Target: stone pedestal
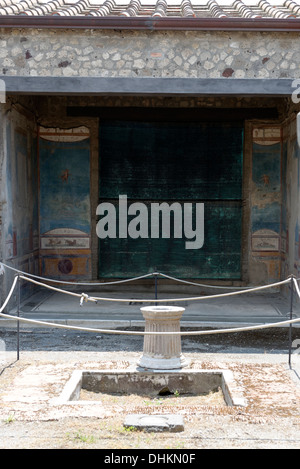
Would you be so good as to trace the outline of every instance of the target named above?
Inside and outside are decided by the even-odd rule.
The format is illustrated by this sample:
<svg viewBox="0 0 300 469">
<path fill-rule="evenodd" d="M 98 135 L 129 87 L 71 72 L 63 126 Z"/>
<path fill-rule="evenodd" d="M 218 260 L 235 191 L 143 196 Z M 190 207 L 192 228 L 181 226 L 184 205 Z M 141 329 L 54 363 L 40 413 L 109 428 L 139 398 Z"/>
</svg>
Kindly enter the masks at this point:
<svg viewBox="0 0 300 469">
<path fill-rule="evenodd" d="M 173 335 L 169 334 L 163 335 L 146 334 L 144 337 L 144 344 L 143 353 L 138 365 L 143 368 L 160 370 L 175 369 L 179 369 L 189 365 L 181 352 L 181 337 L 179 334 Z M 176 332 L 180 331 L 180 319 L 185 309 L 180 307 L 160 306 L 151 306 L 141 308 L 142 313 L 145 320 L 145 332 Z"/>
</svg>

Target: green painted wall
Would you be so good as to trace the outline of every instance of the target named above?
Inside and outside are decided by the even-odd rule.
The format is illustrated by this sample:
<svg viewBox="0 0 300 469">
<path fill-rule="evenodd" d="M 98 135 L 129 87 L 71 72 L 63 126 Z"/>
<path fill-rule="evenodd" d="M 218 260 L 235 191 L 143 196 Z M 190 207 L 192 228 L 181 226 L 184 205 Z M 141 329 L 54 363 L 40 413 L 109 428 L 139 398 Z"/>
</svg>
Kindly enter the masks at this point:
<svg viewBox="0 0 300 469">
<path fill-rule="evenodd" d="M 242 162 L 243 158 L 243 126 L 239 123 L 224 124 L 216 123 L 198 123 L 112 122 L 101 124 L 99 145 L 100 149 L 99 202 L 109 201 L 118 207 L 119 195 L 128 195 L 128 205 L 135 201 L 142 201 L 150 208 L 152 202 L 189 202 L 195 204 L 200 202 L 204 203 L 204 246 L 199 249 L 185 249 L 185 238 L 179 239 L 151 239 L 149 234 L 149 239 L 119 239 L 118 232 L 116 239 L 108 238 L 99 240 L 99 277 L 131 277 L 156 270 L 182 278 L 240 279 L 241 275 Z"/>
</svg>

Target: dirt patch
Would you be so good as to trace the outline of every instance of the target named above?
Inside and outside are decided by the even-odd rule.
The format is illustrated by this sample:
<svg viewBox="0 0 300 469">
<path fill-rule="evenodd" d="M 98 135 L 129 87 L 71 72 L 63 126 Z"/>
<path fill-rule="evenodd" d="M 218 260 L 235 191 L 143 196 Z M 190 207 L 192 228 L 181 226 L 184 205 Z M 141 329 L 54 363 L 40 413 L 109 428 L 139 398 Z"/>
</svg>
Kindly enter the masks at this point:
<svg viewBox="0 0 300 469">
<path fill-rule="evenodd" d="M 123 351 L 143 351 L 143 335 L 119 335 L 98 333 L 50 328 L 37 329 L 22 328 L 20 332 L 20 351 L 40 352 L 73 351 L 103 351 L 108 352 Z M 215 353 L 287 353 L 289 346 L 289 333 L 288 328 L 271 328 L 254 331 L 234 332 L 222 334 L 208 334 L 213 328 L 182 328 L 183 331 L 197 330 L 208 331 L 207 335 L 196 335 L 182 336 L 182 350 L 188 352 Z M 0 330 L 0 339 L 5 346 L 6 351 L 16 351 L 17 334 L 15 329 Z M 300 340 L 300 328 L 293 327 L 292 332 L 292 342 Z M 130 331 L 142 331 L 138 328 L 131 328 Z"/>
<path fill-rule="evenodd" d="M 56 360 L 44 362 L 22 360 L 6 368 L 0 376 L 0 448 L 7 448 L 134 448 L 175 448 L 180 449 L 215 448 L 299 448 L 300 444 L 299 410 L 300 389 L 291 377 L 290 372 L 285 365 L 264 363 L 242 363 L 210 360 L 207 362 L 193 359 L 192 367 L 212 369 L 216 366 L 232 370 L 240 388 L 246 395 L 248 402 L 247 407 L 229 407 L 219 402 L 184 400 L 189 398 L 174 397 L 148 400 L 134 395 L 124 398 L 107 396 L 100 402 L 85 402 L 58 406 L 52 405 L 51 400 L 59 395 L 74 370 L 79 368 L 90 369 L 129 368 L 140 355 L 130 357 L 134 361 L 101 361 L 99 353 L 99 361 L 93 362 L 86 361 L 78 362 L 78 357 L 62 361 Z M 129 413 L 157 414 L 168 413 L 184 415 L 185 430 L 178 435 L 166 434 L 150 434 L 125 430 L 123 426 L 124 417 Z"/>
<path fill-rule="evenodd" d="M 152 398 L 146 395 L 142 396 L 137 394 L 123 395 L 125 394 L 110 394 L 93 392 L 82 389 L 80 393 L 80 400 L 89 401 L 98 401 L 105 407 L 109 406 L 113 403 L 129 409 L 137 407 L 146 409 L 150 406 L 162 409 L 167 406 L 172 406 L 175 410 L 177 406 L 183 406 L 187 408 L 199 405 L 207 405 L 211 406 L 226 405 L 224 400 L 223 393 L 220 389 L 216 392 L 211 392 L 207 394 L 196 395 L 192 393 L 183 395 L 175 392 L 173 395 L 163 395 L 158 397 Z"/>
</svg>

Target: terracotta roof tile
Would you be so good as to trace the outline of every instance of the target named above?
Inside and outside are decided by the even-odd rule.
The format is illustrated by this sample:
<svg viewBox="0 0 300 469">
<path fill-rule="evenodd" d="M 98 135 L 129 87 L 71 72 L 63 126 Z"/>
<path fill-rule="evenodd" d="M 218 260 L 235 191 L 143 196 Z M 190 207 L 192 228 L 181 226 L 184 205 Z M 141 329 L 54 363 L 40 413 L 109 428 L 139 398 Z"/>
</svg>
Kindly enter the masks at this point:
<svg viewBox="0 0 300 469">
<path fill-rule="evenodd" d="M 300 5 L 293 0 L 275 0 L 271 2 L 266 0 L 154 0 L 34 0 L 0 0 L 0 15 L 7 16 L 18 16 L 22 15 L 35 16 L 107 17 L 113 16 L 130 17 L 158 17 L 197 18 L 246 18 L 251 19 L 262 18 L 283 19 L 300 18 Z"/>
</svg>

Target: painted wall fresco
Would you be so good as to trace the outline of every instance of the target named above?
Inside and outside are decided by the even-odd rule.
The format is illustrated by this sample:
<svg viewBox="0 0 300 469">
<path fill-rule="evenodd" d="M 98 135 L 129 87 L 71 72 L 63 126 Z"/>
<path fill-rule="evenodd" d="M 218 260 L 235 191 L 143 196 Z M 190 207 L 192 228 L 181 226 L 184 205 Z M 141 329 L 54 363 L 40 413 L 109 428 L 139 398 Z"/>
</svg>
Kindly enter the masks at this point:
<svg viewBox="0 0 300 469">
<path fill-rule="evenodd" d="M 300 150 L 297 143 L 297 139 L 293 139 L 291 143 L 291 149 L 293 165 L 295 169 L 294 174 L 294 188 L 293 195 L 294 193 L 294 198 L 292 202 L 291 213 L 291 218 L 293 222 L 293 226 L 291 228 L 291 236 L 293 236 L 294 246 L 294 268 L 296 272 L 297 276 L 300 272 L 300 267 L 299 263 L 300 257 L 300 230 L 299 232 L 300 224 L 300 215 L 299 211 L 300 203 L 300 193 L 299 189 L 300 185 L 300 166 L 299 162 L 300 158 Z"/>
<path fill-rule="evenodd" d="M 270 281 L 277 280 L 280 278 L 280 250 L 282 196 L 281 191 L 281 154 L 282 150 L 281 131 L 281 127 L 262 126 L 253 129 L 252 160 L 251 224 L 251 239 L 252 259 L 256 262 L 263 263 L 266 270 Z"/>
<path fill-rule="evenodd" d="M 300 150 L 297 143 L 296 134 L 296 130 L 295 119 L 287 124 L 285 131 L 285 138 L 283 148 L 283 160 L 282 169 L 283 191 L 282 222 L 282 253 L 284 254 L 282 260 L 282 269 L 285 276 L 292 274 L 292 273 L 299 277 L 300 271 L 300 215 L 299 211 L 300 203 L 300 166 L 299 162 L 300 156 Z"/>
<path fill-rule="evenodd" d="M 1 192 L 6 201 L 2 219 L 3 259 L 15 268 L 34 274 L 38 274 L 38 235 L 38 181 L 37 148 L 37 139 L 33 124 L 22 115 L 13 110 L 6 121 L 5 170 L 5 181 Z M 32 293 L 33 285 L 23 283 L 20 291 L 23 299 Z M 7 278 L 8 284 L 11 279 Z"/>
<path fill-rule="evenodd" d="M 7 131 L 7 153 L 10 157 L 7 162 L 7 191 L 8 217 L 6 225 L 5 254 L 6 259 L 10 259 L 23 256 L 38 248 L 38 208 L 37 203 L 38 185 L 36 155 L 36 138 L 31 139 L 28 143 L 27 133 L 19 128 L 12 131 L 9 124 Z M 13 148 L 11 142 L 11 137 L 12 135 Z"/>
<path fill-rule="evenodd" d="M 66 275 L 74 278 L 81 277 L 89 277 L 91 268 L 90 261 L 90 156 L 90 142 L 88 130 L 84 126 L 77 129 L 64 130 L 40 128 L 39 150 L 40 166 L 40 232 L 41 270 L 42 274 L 51 277 Z"/>
</svg>

